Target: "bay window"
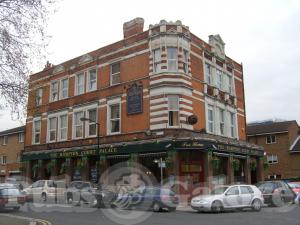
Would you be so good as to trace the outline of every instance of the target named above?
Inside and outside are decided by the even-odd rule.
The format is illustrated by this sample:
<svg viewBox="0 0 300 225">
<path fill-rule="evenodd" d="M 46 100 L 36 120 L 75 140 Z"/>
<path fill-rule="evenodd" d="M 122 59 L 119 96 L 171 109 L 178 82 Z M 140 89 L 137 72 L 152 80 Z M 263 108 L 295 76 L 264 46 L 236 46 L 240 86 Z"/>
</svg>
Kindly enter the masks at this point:
<svg viewBox="0 0 300 225">
<path fill-rule="evenodd" d="M 167 49 L 167 53 L 168 67 L 168 71 L 177 71 L 178 69 L 178 59 L 177 48 L 175 47 L 168 47 Z"/>
<path fill-rule="evenodd" d="M 160 49 L 157 49 L 153 50 L 153 72 L 158 73 L 156 72 L 160 72 L 160 65 L 161 57 L 161 53 Z"/>
</svg>

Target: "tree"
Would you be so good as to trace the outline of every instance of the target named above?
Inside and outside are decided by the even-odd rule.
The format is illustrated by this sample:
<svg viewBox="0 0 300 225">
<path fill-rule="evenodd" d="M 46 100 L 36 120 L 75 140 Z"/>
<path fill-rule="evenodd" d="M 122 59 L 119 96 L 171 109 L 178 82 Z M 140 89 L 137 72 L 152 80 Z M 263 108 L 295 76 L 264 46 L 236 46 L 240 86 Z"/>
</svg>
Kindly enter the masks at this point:
<svg viewBox="0 0 300 225">
<path fill-rule="evenodd" d="M 13 117 L 20 119 L 24 114 L 26 106 L 28 91 L 28 76 L 32 73 L 32 69 L 41 65 L 45 58 L 46 49 L 48 37 L 45 32 L 46 27 L 49 15 L 54 11 L 54 4 L 57 0 L 0 0 L 0 97 L 0 109 L 9 108 Z"/>
</svg>

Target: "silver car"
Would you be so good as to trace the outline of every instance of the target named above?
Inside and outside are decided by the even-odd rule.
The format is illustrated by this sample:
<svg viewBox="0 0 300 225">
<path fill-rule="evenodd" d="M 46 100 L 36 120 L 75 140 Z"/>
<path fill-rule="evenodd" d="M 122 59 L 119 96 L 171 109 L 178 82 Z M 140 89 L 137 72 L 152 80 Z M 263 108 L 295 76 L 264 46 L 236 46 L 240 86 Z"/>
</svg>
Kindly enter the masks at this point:
<svg viewBox="0 0 300 225">
<path fill-rule="evenodd" d="M 213 189 L 209 195 L 202 195 L 194 197 L 191 201 L 191 206 L 194 210 L 201 211 L 207 211 L 220 212 L 227 209 L 236 209 L 251 208 L 255 211 L 259 211 L 264 203 L 264 199 L 260 190 L 256 186 L 250 185 L 233 185 L 229 186 L 220 186 Z"/>
</svg>

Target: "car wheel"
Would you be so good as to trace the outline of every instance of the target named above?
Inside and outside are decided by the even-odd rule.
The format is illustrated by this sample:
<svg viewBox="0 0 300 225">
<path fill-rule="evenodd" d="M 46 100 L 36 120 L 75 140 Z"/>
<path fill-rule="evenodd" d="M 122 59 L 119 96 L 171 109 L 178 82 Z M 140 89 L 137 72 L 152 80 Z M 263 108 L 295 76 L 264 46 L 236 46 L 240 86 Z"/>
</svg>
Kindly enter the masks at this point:
<svg viewBox="0 0 300 225">
<path fill-rule="evenodd" d="M 218 213 L 222 212 L 223 208 L 223 206 L 221 202 L 219 201 L 214 201 L 212 204 L 211 209 L 213 212 Z"/>
<path fill-rule="evenodd" d="M 71 194 L 68 194 L 67 197 L 67 204 L 72 204 L 73 202 L 73 198 Z"/>
<path fill-rule="evenodd" d="M 257 212 L 261 210 L 261 205 L 262 207 L 261 201 L 257 199 L 256 199 L 252 202 L 251 206 L 253 211 L 257 211 Z"/>
<path fill-rule="evenodd" d="M 47 201 L 47 197 L 46 193 L 42 193 L 41 198 L 42 202 L 46 202 Z"/>
<path fill-rule="evenodd" d="M 160 204 L 156 202 L 155 204 L 154 202 L 153 209 L 154 212 L 159 212 L 161 209 L 160 205 L 158 205 Z"/>
</svg>

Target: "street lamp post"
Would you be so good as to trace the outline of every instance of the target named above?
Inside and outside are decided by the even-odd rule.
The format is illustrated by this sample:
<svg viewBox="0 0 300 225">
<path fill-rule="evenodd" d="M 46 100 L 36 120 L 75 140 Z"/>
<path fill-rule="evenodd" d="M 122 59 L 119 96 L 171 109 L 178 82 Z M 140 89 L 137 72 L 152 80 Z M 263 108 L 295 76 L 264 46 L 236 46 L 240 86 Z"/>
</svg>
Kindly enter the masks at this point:
<svg viewBox="0 0 300 225">
<path fill-rule="evenodd" d="M 155 163 L 157 163 L 160 168 L 160 173 L 161 177 L 160 175 L 161 180 L 160 181 L 162 187 L 163 183 L 163 160 L 161 157 L 159 160 L 155 159 L 154 162 Z"/>
<path fill-rule="evenodd" d="M 83 122 L 86 121 L 92 122 L 96 124 L 97 126 L 97 151 L 99 154 L 100 144 L 100 125 L 99 123 L 95 121 L 85 117 L 81 117 L 80 120 L 81 121 Z"/>
</svg>

